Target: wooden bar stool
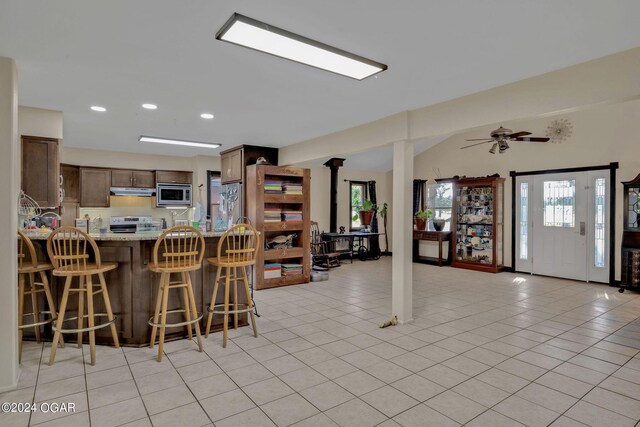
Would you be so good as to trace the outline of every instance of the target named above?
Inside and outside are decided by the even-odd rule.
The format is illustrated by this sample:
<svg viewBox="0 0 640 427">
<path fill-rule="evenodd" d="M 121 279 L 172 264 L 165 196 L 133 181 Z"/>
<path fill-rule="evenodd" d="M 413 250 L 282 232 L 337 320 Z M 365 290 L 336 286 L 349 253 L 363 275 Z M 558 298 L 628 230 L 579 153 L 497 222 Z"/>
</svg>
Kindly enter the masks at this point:
<svg viewBox="0 0 640 427">
<path fill-rule="evenodd" d="M 106 284 L 104 273 L 117 268 L 117 263 L 102 263 L 99 248 L 91 236 L 76 227 L 61 227 L 50 234 L 47 243 L 47 250 L 54 267 L 53 275 L 66 277 L 57 320 L 52 328 L 55 332 L 49 362 L 51 366 L 55 359 L 57 345 L 62 333 L 77 333 L 78 347 L 82 346 L 84 332 L 88 332 L 90 345 L 91 365 L 95 365 L 95 330 L 110 326 L 115 348 L 119 348 L 119 341 Z M 78 292 L 78 312 L 76 317 L 64 319 L 70 292 Z M 103 297 L 106 313 L 94 313 L 94 304 L 93 297 L 100 292 Z M 63 328 L 63 323 L 77 320 L 77 328 Z M 95 317 L 107 317 L 107 322 L 95 325 Z M 89 263 L 88 245 L 92 249 L 95 261 Z M 71 288 L 73 277 L 78 277 L 79 284 L 77 288 Z M 99 283 L 95 285 L 92 280 L 93 275 L 98 275 Z M 87 315 L 84 314 L 84 305 L 86 297 Z M 87 317 L 88 327 L 84 327 L 84 317 Z"/>
<path fill-rule="evenodd" d="M 223 347 L 226 347 L 229 315 L 234 314 L 234 329 L 238 328 L 238 314 L 249 311 L 255 338 L 258 335 L 250 292 L 246 268 L 255 264 L 256 260 L 256 254 L 259 248 L 260 234 L 251 224 L 236 224 L 224 233 L 218 244 L 216 258 L 207 258 L 209 263 L 217 268 L 215 281 L 208 314 L 205 337 L 209 334 L 214 313 L 224 314 L 223 333 Z M 243 281 L 246 295 L 247 303 L 239 304 L 238 299 L 238 278 Z M 216 299 L 219 283 L 224 277 L 224 304 L 216 304 Z M 231 279 L 234 283 L 234 297 L 233 310 L 229 310 L 229 296 Z M 223 307 L 223 311 L 214 311 L 219 307 Z M 225 269 L 225 275 L 221 276 L 222 269 Z M 237 273 L 238 268 L 241 272 L 239 277 Z"/>
<path fill-rule="evenodd" d="M 154 316 L 148 322 L 152 327 L 150 343 L 150 348 L 153 348 L 156 337 L 157 329 L 160 328 L 157 362 L 162 361 L 165 333 L 166 327 L 176 327 L 185 326 L 190 340 L 192 339 L 192 328 L 195 326 L 199 352 L 203 351 L 199 322 L 203 316 L 198 314 L 189 272 L 201 269 L 204 253 L 204 238 L 198 230 L 190 226 L 175 226 L 165 231 L 157 240 L 153 249 L 153 260 L 149 266 L 150 270 L 161 274 L 158 291 Z M 167 310 L 170 289 L 182 289 L 182 297 L 183 309 L 177 309 Z M 166 316 L 172 313 L 184 313 L 184 322 L 166 323 Z M 171 282 L 171 274 L 180 274 L 180 280 Z"/>
<path fill-rule="evenodd" d="M 32 327 L 35 328 L 35 335 L 37 344 L 41 342 L 41 332 L 40 327 L 45 324 L 55 321 L 57 315 L 54 300 L 53 300 L 47 275 L 49 271 L 53 270 L 53 266 L 49 263 L 42 263 L 38 261 L 34 245 L 29 237 L 25 235 L 22 231 L 18 231 L 19 240 L 18 245 L 18 319 L 19 345 L 19 363 L 21 363 L 22 349 L 23 329 Z M 38 294 L 44 292 L 49 309 L 48 311 L 40 311 L 38 299 Z M 32 313 L 24 313 L 24 297 L 30 294 L 32 309 Z M 33 316 L 33 323 L 24 323 L 24 316 Z M 41 320 L 40 316 L 50 314 L 50 317 Z M 36 281 L 36 274 L 38 274 L 40 281 Z M 63 346 L 63 342 L 59 343 Z"/>
</svg>

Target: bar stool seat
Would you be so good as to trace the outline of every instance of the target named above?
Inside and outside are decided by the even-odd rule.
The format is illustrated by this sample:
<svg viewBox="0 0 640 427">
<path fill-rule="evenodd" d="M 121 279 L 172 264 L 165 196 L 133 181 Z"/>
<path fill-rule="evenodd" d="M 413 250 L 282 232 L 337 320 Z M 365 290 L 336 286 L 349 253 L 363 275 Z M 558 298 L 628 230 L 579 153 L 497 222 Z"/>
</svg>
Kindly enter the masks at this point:
<svg viewBox="0 0 640 427">
<path fill-rule="evenodd" d="M 199 352 L 203 351 L 199 322 L 203 317 L 202 313 L 198 313 L 191 280 L 189 273 L 200 269 L 204 255 L 204 238 L 198 230 L 189 226 L 175 226 L 165 231 L 157 240 L 153 248 L 152 261 L 147 265 L 150 271 L 160 273 L 161 277 L 159 282 L 154 315 L 149 319 L 148 323 L 151 327 L 150 349 L 154 346 L 158 329 L 160 329 L 157 360 L 159 363 L 162 359 L 166 327 L 167 328 L 184 326 L 187 330 L 188 339 L 192 340 L 192 330 L 195 326 Z M 173 289 L 182 289 L 182 300 L 183 308 L 173 309 L 168 309 L 169 291 Z M 167 314 L 183 313 L 184 322 L 167 323 Z M 171 281 L 171 274 L 179 274 L 180 280 Z"/>
<path fill-rule="evenodd" d="M 238 314 L 250 312 L 254 336 L 258 337 L 257 326 L 255 320 L 254 309 L 251 298 L 246 267 L 254 265 L 256 260 L 256 254 L 259 248 L 260 234 L 251 224 L 236 224 L 224 233 L 218 244 L 217 257 L 207 259 L 207 263 L 217 267 L 213 291 L 210 304 L 208 309 L 208 313 L 205 337 L 209 334 L 214 313 L 224 315 L 223 326 L 223 347 L 226 348 L 228 336 L 228 321 L 230 313 L 234 315 L 234 328 L 238 329 Z M 238 303 L 238 279 L 243 282 L 247 303 Z M 224 303 L 216 304 L 217 293 L 221 279 L 225 279 L 224 284 Z M 230 290 L 232 279 L 234 295 L 233 309 L 230 309 Z M 225 274 L 221 275 L 224 269 Z"/>
<path fill-rule="evenodd" d="M 83 271 L 85 275 L 90 275 L 104 273 L 109 271 L 114 270 L 118 267 L 118 263 L 103 263 L 99 266 L 95 263 L 86 263 L 86 266 Z M 59 269 L 54 270 L 53 275 L 56 276 L 78 276 L 78 271 L 67 267 L 67 268 L 64 267 Z"/>
<path fill-rule="evenodd" d="M 115 348 L 119 348 L 119 341 L 115 324 L 116 318 L 113 314 L 109 297 L 104 273 L 117 268 L 117 263 L 102 263 L 99 248 L 92 237 L 80 229 L 73 227 L 61 227 L 50 234 L 47 243 L 47 251 L 54 267 L 53 275 L 66 277 L 60 305 L 58 318 L 52 328 L 55 332 L 49 361 L 49 365 L 53 364 L 55 359 L 57 344 L 63 333 L 77 333 L 77 342 L 78 348 L 82 347 L 84 331 L 89 333 L 91 365 L 95 365 L 95 330 L 102 328 L 110 327 Z M 78 308 L 76 317 L 65 318 L 69 296 L 71 292 L 78 293 Z M 94 296 L 102 293 L 106 313 L 94 313 Z M 63 328 L 64 323 L 76 321 L 77 327 Z M 95 318 L 106 317 L 107 321 L 96 325 Z M 78 277 L 78 287 L 71 288 L 73 277 Z M 90 263 L 89 247 L 93 252 L 95 261 Z M 94 284 L 92 280 L 94 275 L 98 275 L 98 283 Z M 86 298 L 87 314 L 83 313 Z M 88 326 L 84 327 L 84 318 L 87 319 Z"/>
<path fill-rule="evenodd" d="M 21 363 L 23 334 L 23 329 L 34 327 L 35 330 L 36 342 L 41 343 L 41 326 L 55 321 L 57 316 L 54 300 L 52 296 L 48 279 L 47 273 L 53 269 L 53 264 L 38 261 L 36 252 L 33 244 L 29 237 L 19 230 L 18 235 L 20 239 L 18 247 L 18 320 L 19 342 L 19 363 Z M 38 298 L 40 293 L 44 293 L 49 309 L 48 311 L 40 311 L 39 304 Z M 24 313 L 24 299 L 28 294 L 31 297 L 32 313 Z M 24 318 L 31 315 L 33 319 L 32 323 L 24 323 Z M 36 282 L 36 272 L 41 280 Z M 43 319 L 41 321 L 41 315 L 49 315 Z M 64 346 L 63 341 L 59 345 Z"/>
</svg>

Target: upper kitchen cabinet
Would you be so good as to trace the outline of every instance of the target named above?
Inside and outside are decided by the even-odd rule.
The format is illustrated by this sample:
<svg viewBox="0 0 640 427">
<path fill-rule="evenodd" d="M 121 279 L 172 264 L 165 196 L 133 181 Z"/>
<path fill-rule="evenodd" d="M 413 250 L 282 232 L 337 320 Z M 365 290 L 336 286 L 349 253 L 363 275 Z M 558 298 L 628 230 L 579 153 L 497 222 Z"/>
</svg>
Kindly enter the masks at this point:
<svg viewBox="0 0 640 427">
<path fill-rule="evenodd" d="M 258 158 L 263 157 L 272 165 L 278 165 L 278 149 L 276 148 L 255 146 L 251 145 L 241 145 L 221 152 L 221 183 L 245 182 L 245 172 L 246 166 L 255 164 Z"/>
<path fill-rule="evenodd" d="M 242 181 L 243 174 L 242 173 L 243 166 L 242 155 L 242 150 L 234 150 L 230 152 L 221 153 L 221 183 L 228 183 Z"/>
<path fill-rule="evenodd" d="M 41 137 L 26 136 L 22 136 L 21 162 L 22 166 L 21 188 L 27 195 L 31 197 L 43 208 L 54 208 L 59 206 L 60 202 L 60 169 L 58 151 L 59 146 L 57 139 Z"/>
<path fill-rule="evenodd" d="M 123 187 L 146 188 L 151 188 L 155 187 L 155 176 L 153 171 L 133 170 L 112 169 L 111 174 L 111 187 Z"/>
<path fill-rule="evenodd" d="M 192 184 L 193 178 L 193 172 L 181 171 L 156 171 L 156 175 L 155 177 L 157 183 L 165 183 L 188 184 Z"/>
<path fill-rule="evenodd" d="M 62 178 L 63 198 L 62 202 L 78 203 L 80 199 L 80 176 L 79 167 L 77 166 L 62 164 L 60 167 Z"/>
<path fill-rule="evenodd" d="M 111 169 L 93 168 L 80 168 L 80 207 L 110 207 Z"/>
</svg>

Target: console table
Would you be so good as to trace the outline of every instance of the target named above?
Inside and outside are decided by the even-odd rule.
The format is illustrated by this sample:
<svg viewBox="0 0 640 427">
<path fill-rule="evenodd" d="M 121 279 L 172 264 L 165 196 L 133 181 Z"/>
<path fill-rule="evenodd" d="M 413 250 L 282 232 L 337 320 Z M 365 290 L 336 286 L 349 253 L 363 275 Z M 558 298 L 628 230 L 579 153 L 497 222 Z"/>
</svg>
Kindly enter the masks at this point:
<svg viewBox="0 0 640 427">
<path fill-rule="evenodd" d="M 413 262 L 419 263 L 436 264 L 441 267 L 444 263 L 449 264 L 451 261 L 451 231 L 423 231 L 413 230 Z M 438 258 L 419 256 L 419 240 L 438 242 Z M 445 241 L 449 242 L 447 253 L 446 260 L 443 260 L 443 242 Z"/>
</svg>

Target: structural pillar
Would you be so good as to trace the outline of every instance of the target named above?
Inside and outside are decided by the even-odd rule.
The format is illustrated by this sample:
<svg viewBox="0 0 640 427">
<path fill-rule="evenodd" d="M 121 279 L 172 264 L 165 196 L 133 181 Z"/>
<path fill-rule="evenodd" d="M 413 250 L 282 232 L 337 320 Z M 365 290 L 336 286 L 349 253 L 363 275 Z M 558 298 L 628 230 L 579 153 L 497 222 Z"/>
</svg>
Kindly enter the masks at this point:
<svg viewBox="0 0 640 427">
<path fill-rule="evenodd" d="M 338 169 L 343 166 L 344 158 L 332 158 L 323 164 L 330 168 L 331 174 L 330 199 L 330 232 L 334 233 L 337 232 L 337 216 L 338 204 L 337 200 L 338 188 Z"/>
<path fill-rule="evenodd" d="M 0 56 L 0 145 L 3 154 L 0 158 L 0 202 L 0 219 L 0 234 L 3 238 L 0 244 L 0 319 L 0 343 L 0 392 L 14 389 L 17 385 L 19 374 L 18 357 L 17 310 L 17 207 L 19 187 L 20 160 L 17 133 L 17 76 L 15 63 L 13 59 Z"/>
<path fill-rule="evenodd" d="M 400 141 L 393 144 L 393 190 L 392 207 L 393 211 L 392 222 L 392 245 L 393 249 L 392 262 L 392 315 L 397 316 L 399 323 L 406 323 L 413 320 L 412 311 L 412 243 L 413 223 L 412 200 L 413 169 L 414 155 L 413 142 L 405 141 Z"/>
</svg>

